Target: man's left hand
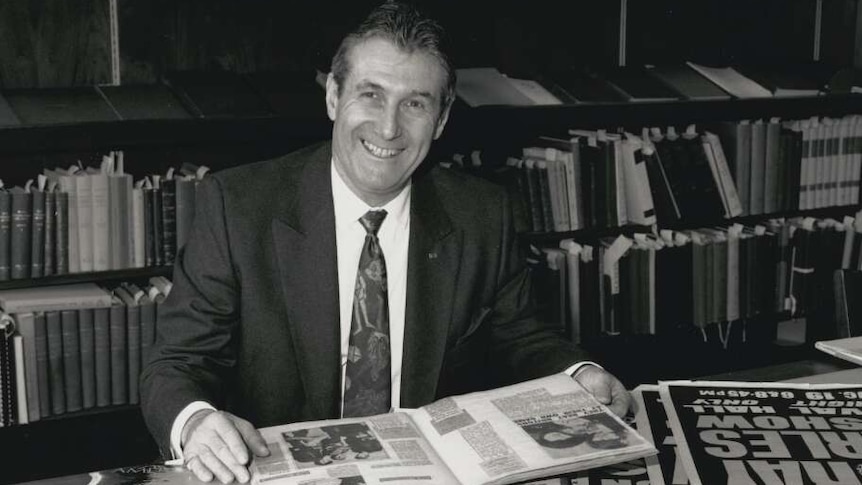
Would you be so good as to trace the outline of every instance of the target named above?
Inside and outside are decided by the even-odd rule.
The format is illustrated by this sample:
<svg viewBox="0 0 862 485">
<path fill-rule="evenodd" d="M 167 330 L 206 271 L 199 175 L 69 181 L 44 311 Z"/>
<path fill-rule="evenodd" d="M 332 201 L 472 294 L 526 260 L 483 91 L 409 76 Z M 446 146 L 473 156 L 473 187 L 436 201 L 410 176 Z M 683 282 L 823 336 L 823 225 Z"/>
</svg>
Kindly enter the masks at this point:
<svg viewBox="0 0 862 485">
<path fill-rule="evenodd" d="M 600 402 L 608 407 L 616 414 L 621 417 L 625 416 L 628 412 L 632 404 L 632 399 L 629 393 L 618 379 L 606 371 L 594 365 L 586 365 L 576 373 L 573 378 L 589 392 Z"/>
</svg>

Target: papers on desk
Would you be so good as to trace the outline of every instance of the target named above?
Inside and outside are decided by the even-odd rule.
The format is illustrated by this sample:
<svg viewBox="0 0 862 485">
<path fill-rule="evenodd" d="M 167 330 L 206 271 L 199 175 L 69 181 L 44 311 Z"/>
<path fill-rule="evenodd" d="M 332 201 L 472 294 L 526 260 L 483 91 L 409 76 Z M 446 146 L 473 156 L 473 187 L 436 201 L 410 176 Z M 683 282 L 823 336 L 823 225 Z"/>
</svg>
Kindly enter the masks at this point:
<svg viewBox="0 0 862 485">
<path fill-rule="evenodd" d="M 831 355 L 857 364 L 862 366 L 862 337 L 852 337 L 825 341 L 819 341 L 815 343 L 815 348 Z"/>
<path fill-rule="evenodd" d="M 659 451 L 660 469 L 650 469 L 650 483 L 698 485 L 702 483 L 755 484 L 791 483 L 806 484 L 824 483 L 859 484 L 862 463 L 862 385 L 722 382 L 697 381 L 659 382 L 657 394 L 653 388 L 643 390 L 639 403 L 648 417 L 647 427 L 638 422 L 639 432 L 654 439 Z"/>
</svg>

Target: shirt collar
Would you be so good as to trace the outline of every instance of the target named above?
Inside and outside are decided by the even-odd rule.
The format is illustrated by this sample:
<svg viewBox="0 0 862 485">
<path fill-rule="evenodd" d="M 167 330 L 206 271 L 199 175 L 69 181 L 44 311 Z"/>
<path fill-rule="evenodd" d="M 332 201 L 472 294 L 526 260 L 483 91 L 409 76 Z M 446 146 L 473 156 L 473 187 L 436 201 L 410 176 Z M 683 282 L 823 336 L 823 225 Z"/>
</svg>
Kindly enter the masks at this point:
<svg viewBox="0 0 862 485">
<path fill-rule="evenodd" d="M 355 224 L 368 210 L 387 210 L 387 216 L 382 225 L 381 230 L 388 226 L 391 221 L 395 221 L 400 226 L 407 222 L 409 211 L 412 183 L 408 183 L 397 196 L 381 207 L 371 207 L 356 195 L 346 184 L 335 167 L 334 160 L 331 160 L 331 182 L 334 208 L 336 217 L 336 226 Z"/>
</svg>

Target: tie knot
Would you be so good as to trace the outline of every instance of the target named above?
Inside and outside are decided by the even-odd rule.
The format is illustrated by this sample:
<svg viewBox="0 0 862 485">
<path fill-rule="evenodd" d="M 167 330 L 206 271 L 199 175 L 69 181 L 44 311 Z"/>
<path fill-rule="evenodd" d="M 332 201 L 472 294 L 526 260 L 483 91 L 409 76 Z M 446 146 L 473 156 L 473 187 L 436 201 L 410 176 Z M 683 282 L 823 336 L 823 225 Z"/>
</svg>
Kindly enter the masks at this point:
<svg viewBox="0 0 862 485">
<path fill-rule="evenodd" d="M 362 225 L 369 234 L 376 235 L 381 225 L 387 214 L 386 210 L 372 210 L 365 213 L 359 220 Z"/>
</svg>

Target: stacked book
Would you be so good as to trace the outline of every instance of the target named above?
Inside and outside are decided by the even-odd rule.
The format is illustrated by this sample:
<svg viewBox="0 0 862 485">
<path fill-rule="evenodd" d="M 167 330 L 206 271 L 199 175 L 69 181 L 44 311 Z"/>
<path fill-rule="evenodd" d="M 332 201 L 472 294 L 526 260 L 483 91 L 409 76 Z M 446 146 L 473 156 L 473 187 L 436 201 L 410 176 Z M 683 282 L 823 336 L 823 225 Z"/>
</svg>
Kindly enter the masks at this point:
<svg viewBox="0 0 862 485">
<path fill-rule="evenodd" d="M 207 171 L 207 167 L 185 164 L 178 170 L 171 169 L 164 175 L 152 175 L 136 181 L 124 171 L 122 151 L 103 156 L 99 167 L 85 167 L 78 163 L 66 168 L 47 169 L 35 179 L 21 186 L 0 189 L 0 280 L 36 278 L 54 275 L 158 266 L 172 264 L 179 248 L 183 245 L 190 230 L 194 214 L 196 187 Z"/>
<path fill-rule="evenodd" d="M 111 287 L 103 287 L 90 283 L 9 290 L 0 291 L 0 326 L 4 331 L 0 339 L 0 402 L 3 410 L 0 425 L 26 424 L 49 417 L 96 407 L 139 403 L 137 382 L 142 366 L 148 359 L 155 336 L 157 308 L 170 291 L 171 284 L 165 277 L 153 277 L 147 285 L 124 283 Z"/>
<path fill-rule="evenodd" d="M 647 233 L 598 239 L 598 243 L 583 244 L 570 239 L 561 240 L 558 247 L 534 248 L 530 261 L 536 280 L 535 293 L 541 318 L 577 342 L 599 335 L 672 334 L 678 329 L 692 326 L 705 335 L 708 327 L 721 328 L 725 346 L 730 322 L 745 322 L 763 315 L 789 314 L 794 317 L 811 317 L 807 331 L 809 340 L 835 334 L 840 330 L 828 322 L 836 321 L 833 304 L 835 271 L 860 270 L 861 213 L 843 220 L 806 218 L 774 219 L 755 226 L 734 225 L 681 231 L 661 230 L 658 235 Z"/>
</svg>

